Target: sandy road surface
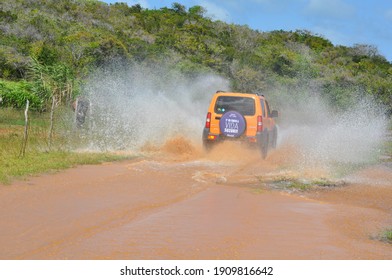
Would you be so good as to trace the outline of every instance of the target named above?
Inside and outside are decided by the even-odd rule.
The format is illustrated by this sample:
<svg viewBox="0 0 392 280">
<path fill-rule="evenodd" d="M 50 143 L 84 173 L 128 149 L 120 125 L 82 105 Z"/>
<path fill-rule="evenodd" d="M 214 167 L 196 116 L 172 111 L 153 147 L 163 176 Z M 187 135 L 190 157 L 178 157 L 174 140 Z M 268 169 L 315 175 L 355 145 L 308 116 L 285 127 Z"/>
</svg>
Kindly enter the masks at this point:
<svg viewBox="0 0 392 280">
<path fill-rule="evenodd" d="M 349 176 L 346 186 L 303 193 L 292 193 L 261 188 L 260 177 L 271 176 L 282 174 L 282 152 L 272 153 L 267 161 L 261 161 L 250 153 L 232 158 L 221 153 L 205 155 L 176 155 L 178 146 L 172 150 L 168 149 L 167 154 L 152 155 L 134 160 L 93 166 L 85 166 L 16 182 L 8 186 L 0 186 L 0 259 L 392 259 L 392 245 L 374 239 L 376 235 L 392 225 L 392 169 L 384 165 L 371 167 Z"/>
</svg>

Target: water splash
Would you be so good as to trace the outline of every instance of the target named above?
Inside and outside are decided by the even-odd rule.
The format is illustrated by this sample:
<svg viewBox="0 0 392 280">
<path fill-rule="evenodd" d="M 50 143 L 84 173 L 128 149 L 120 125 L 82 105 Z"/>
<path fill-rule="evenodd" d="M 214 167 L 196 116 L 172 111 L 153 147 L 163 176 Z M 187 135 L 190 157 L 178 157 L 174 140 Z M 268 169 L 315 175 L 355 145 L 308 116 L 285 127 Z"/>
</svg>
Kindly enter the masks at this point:
<svg viewBox="0 0 392 280">
<path fill-rule="evenodd" d="M 336 173 L 338 169 L 350 168 L 357 166 L 365 165 L 378 159 L 387 127 L 387 121 L 385 110 L 381 107 L 372 99 L 363 95 L 359 98 L 355 99 L 350 107 L 344 111 L 339 111 L 332 109 L 328 102 L 319 95 L 305 95 L 294 102 L 290 102 L 286 103 L 281 122 L 281 143 L 289 143 L 296 147 L 297 158 L 296 162 L 298 168 L 307 169 L 322 169 Z"/>
<path fill-rule="evenodd" d="M 171 139 L 179 137 L 196 145 L 201 145 L 201 135 L 206 112 L 213 93 L 218 89 L 229 90 L 229 81 L 215 74 L 201 74 L 190 77 L 163 65 L 149 66 L 137 64 L 128 65 L 114 63 L 93 73 L 88 80 L 83 90 L 84 95 L 90 100 L 91 106 L 86 129 L 79 132 L 85 141 L 85 149 L 103 151 L 136 150 L 147 147 L 162 147 Z M 371 99 L 362 94 L 355 100 L 350 108 L 344 111 L 336 111 L 317 91 L 317 86 L 313 85 L 311 89 L 303 89 L 297 94 L 266 93 L 267 97 L 282 114 L 278 121 L 280 127 L 278 152 L 271 152 L 268 160 L 274 163 L 274 156 L 286 157 L 283 165 L 305 170 L 314 169 L 334 172 L 342 166 L 354 166 L 368 163 L 377 158 L 387 126 L 384 110 Z"/>
<path fill-rule="evenodd" d="M 102 150 L 137 149 L 149 143 L 158 145 L 162 144 L 171 137 L 179 135 L 185 136 L 189 139 L 200 142 L 206 110 L 213 93 L 218 89 L 228 89 L 228 81 L 214 74 L 198 75 L 191 78 L 162 66 L 149 67 L 135 64 L 131 65 L 114 64 L 93 74 L 88 81 L 84 89 L 84 95 L 90 99 L 91 103 L 90 119 L 88 124 L 89 128 L 85 135 L 90 149 Z"/>
</svg>

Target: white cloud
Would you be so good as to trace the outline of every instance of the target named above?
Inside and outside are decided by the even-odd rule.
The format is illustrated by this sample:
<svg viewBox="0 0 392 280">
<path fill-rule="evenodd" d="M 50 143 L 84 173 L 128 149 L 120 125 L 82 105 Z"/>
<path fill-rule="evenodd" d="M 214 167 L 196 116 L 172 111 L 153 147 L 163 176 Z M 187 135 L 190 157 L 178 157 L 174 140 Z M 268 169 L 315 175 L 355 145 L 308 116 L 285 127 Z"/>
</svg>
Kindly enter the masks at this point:
<svg viewBox="0 0 392 280">
<path fill-rule="evenodd" d="M 308 4 L 305 9 L 306 13 L 313 16 L 319 16 L 329 18 L 340 18 L 338 19 L 348 18 L 352 17 L 355 13 L 355 9 L 353 6 L 346 3 L 342 0 L 331 0 L 327 1 L 323 0 L 309 0 Z"/>
<path fill-rule="evenodd" d="M 227 22 L 230 21 L 230 17 L 231 18 L 230 14 L 227 10 L 216 4 L 212 2 L 208 1 L 201 1 L 200 5 L 207 9 L 207 16 L 208 16 L 216 20 L 219 20 Z"/>
</svg>

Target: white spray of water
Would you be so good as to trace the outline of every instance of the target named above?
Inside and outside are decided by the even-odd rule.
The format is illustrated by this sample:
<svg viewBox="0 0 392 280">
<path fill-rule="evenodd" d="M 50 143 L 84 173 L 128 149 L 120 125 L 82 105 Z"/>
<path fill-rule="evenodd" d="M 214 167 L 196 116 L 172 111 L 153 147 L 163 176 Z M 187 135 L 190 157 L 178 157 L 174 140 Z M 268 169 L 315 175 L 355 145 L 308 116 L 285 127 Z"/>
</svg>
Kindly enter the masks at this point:
<svg viewBox="0 0 392 280">
<path fill-rule="evenodd" d="M 201 135 L 208 106 L 214 92 L 219 89 L 229 90 L 229 82 L 222 77 L 212 74 L 197 75 L 191 78 L 164 66 L 154 66 L 114 64 L 93 74 L 84 87 L 84 94 L 92 103 L 86 130 L 82 132 L 89 150 L 136 150 L 147 144 L 161 145 L 174 136 L 182 135 L 196 144 L 201 144 Z M 294 163 L 299 169 L 312 167 L 330 169 L 340 164 L 363 164 L 371 161 L 375 158 L 382 143 L 387 124 L 383 110 L 368 98 L 362 97 L 343 113 L 332 109 L 319 94 L 311 94 L 303 90 L 300 94 L 276 96 L 276 93 L 267 94 L 267 99 L 275 100 L 281 113 L 279 142 L 283 145 L 287 143 L 294 147 L 297 157 Z M 312 87 L 311 92 L 316 92 Z"/>
<path fill-rule="evenodd" d="M 298 157 L 296 162 L 300 168 L 322 168 L 328 172 L 340 165 L 361 165 L 374 161 L 379 154 L 380 148 L 382 144 L 387 126 L 387 122 L 383 109 L 379 106 L 370 98 L 362 96 L 353 102 L 352 106 L 343 112 L 334 110 L 318 95 L 306 94 L 294 101 L 285 104 L 282 115 L 281 143 L 288 142 L 296 147 Z"/>
<path fill-rule="evenodd" d="M 156 144 L 161 144 L 171 137 L 178 135 L 186 136 L 190 140 L 201 142 L 201 135 L 207 108 L 213 93 L 218 89 L 224 90 L 228 88 L 228 81 L 216 75 L 211 74 L 205 75 L 198 75 L 192 78 L 186 76 L 162 66 L 122 65 L 114 64 L 104 70 L 99 71 L 91 76 L 84 89 L 84 95 L 88 97 L 91 103 L 90 113 L 88 125 L 89 129 L 85 136 L 87 138 L 88 148 L 92 150 L 132 150 L 140 148 L 147 143 Z"/>
</svg>

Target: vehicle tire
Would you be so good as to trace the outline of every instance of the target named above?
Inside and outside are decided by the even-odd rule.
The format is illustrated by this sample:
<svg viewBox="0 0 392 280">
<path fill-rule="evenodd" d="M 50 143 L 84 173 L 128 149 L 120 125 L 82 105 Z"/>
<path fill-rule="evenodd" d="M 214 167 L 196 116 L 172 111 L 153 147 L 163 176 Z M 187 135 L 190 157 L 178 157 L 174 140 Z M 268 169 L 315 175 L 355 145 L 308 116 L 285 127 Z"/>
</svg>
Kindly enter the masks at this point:
<svg viewBox="0 0 392 280">
<path fill-rule="evenodd" d="M 206 141 L 203 141 L 203 145 L 204 151 L 208 152 L 207 153 L 211 151 L 213 147 L 213 144 Z"/>
<path fill-rule="evenodd" d="M 223 114 L 221 118 L 219 124 L 220 129 L 221 133 L 227 137 L 235 138 L 239 137 L 245 132 L 246 128 L 246 122 L 244 116 L 238 112 L 234 111 L 230 111 Z"/>
</svg>

